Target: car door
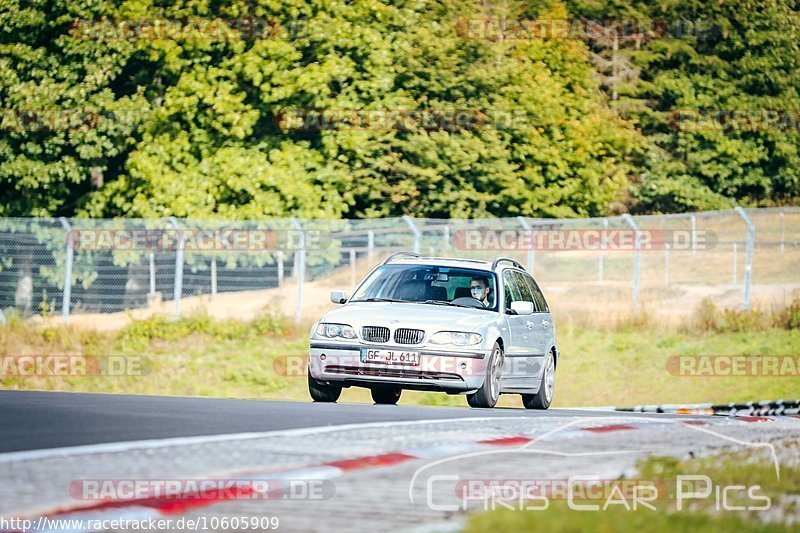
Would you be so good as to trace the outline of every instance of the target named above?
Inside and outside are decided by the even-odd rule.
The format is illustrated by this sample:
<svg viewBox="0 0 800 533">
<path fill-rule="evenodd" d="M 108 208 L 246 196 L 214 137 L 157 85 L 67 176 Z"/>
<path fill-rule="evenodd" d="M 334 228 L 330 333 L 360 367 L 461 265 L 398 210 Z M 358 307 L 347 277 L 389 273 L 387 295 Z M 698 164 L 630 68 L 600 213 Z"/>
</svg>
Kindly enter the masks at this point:
<svg viewBox="0 0 800 533">
<path fill-rule="evenodd" d="M 529 288 L 533 296 L 535 312 L 531 317 L 532 326 L 531 331 L 533 346 L 538 356 L 534 362 L 533 375 L 537 376 L 537 384 L 541 374 L 548 350 L 555 345 L 553 321 L 546 301 L 538 285 L 532 277 L 526 273 L 522 273 L 522 279 Z"/>
<path fill-rule="evenodd" d="M 547 349 L 543 347 L 543 340 L 539 334 L 539 322 L 541 318 L 538 312 L 537 302 L 526 278 L 527 274 L 520 271 L 513 271 L 513 275 L 520 293 L 521 300 L 532 304 L 534 314 L 519 316 L 520 321 L 526 328 L 525 349 L 518 359 L 515 373 L 521 387 L 528 388 L 534 388 L 538 386 L 541 371 L 543 355 Z"/>
<path fill-rule="evenodd" d="M 526 386 L 527 360 L 531 354 L 531 341 L 530 330 L 527 323 L 529 316 L 511 314 L 511 303 L 515 301 L 522 301 L 523 297 L 518 278 L 514 270 L 505 269 L 502 276 L 504 286 L 505 304 L 505 316 L 509 329 L 512 345 L 505 347 L 505 361 L 503 373 L 504 377 L 504 385 L 513 388 L 517 388 Z"/>
</svg>

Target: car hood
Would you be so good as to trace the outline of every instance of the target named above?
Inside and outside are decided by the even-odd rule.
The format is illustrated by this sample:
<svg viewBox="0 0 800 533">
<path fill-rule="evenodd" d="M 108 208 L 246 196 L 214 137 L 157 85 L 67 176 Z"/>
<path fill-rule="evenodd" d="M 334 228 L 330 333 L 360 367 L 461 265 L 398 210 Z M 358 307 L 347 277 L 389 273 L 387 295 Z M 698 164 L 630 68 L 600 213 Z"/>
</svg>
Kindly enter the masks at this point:
<svg viewBox="0 0 800 533">
<path fill-rule="evenodd" d="M 461 331 L 475 331 L 497 320 L 497 313 L 478 309 L 426 304 L 383 302 L 358 302 L 344 305 L 325 314 L 321 321 L 327 322 L 348 324 L 356 328 L 366 325 L 383 326 L 393 329 L 399 327 L 406 327 L 430 331 L 434 329 L 441 329 Z"/>
</svg>

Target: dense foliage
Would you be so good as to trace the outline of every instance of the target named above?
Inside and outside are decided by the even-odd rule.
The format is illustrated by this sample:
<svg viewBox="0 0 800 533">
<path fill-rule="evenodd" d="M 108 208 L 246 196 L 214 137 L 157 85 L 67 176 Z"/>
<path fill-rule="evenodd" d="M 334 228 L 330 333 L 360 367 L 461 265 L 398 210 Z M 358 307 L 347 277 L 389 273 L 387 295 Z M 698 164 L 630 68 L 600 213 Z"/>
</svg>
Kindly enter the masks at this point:
<svg viewBox="0 0 800 533">
<path fill-rule="evenodd" d="M 652 212 L 797 202 L 800 192 L 798 8 L 792 2 L 774 0 L 615 2 L 583 0 L 488 3 L 469 0 L 305 0 L 186 0 L 179 2 L 164 0 L 0 0 L 0 216 L 40 216 L 244 218 L 291 216 L 321 218 L 386 216 L 404 214 L 451 217 L 532 215 L 562 217 L 602 215 L 621 211 Z M 498 28 L 497 20 L 572 20 L 578 18 L 660 20 L 648 34 L 614 43 L 584 34 L 526 39 Z M 795 123 L 769 122 L 754 127 L 717 120 L 720 111 L 736 118 L 770 112 Z M 178 21 L 179 33 L 157 25 Z"/>
</svg>

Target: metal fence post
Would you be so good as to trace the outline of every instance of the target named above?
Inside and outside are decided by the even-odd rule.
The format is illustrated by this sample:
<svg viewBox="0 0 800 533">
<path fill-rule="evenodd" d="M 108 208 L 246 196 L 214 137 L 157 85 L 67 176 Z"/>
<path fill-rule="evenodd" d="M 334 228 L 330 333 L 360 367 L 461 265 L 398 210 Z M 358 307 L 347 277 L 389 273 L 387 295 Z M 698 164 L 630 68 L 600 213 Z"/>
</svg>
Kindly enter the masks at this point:
<svg viewBox="0 0 800 533">
<path fill-rule="evenodd" d="M 450 227 L 446 224 L 443 229 L 443 250 L 448 250 L 452 248 L 451 238 L 450 233 Z"/>
<path fill-rule="evenodd" d="M 406 223 L 412 232 L 413 236 L 413 252 L 419 254 L 420 252 L 420 231 L 416 227 L 411 217 L 405 214 L 402 218 Z"/>
<path fill-rule="evenodd" d="M 374 240 L 374 231 L 369 229 L 368 234 L 368 241 L 367 245 L 368 249 L 368 266 L 371 268 L 373 264 L 373 257 L 375 245 Z"/>
<path fill-rule="evenodd" d="M 696 215 L 690 215 L 691 231 L 691 243 L 692 255 L 696 255 Z"/>
<path fill-rule="evenodd" d="M 350 272 L 351 282 L 351 287 L 355 288 L 356 280 L 356 254 L 355 249 L 350 248 L 349 253 Z"/>
<path fill-rule="evenodd" d="M 634 255 L 633 275 L 632 286 L 632 313 L 635 317 L 637 309 L 640 274 L 640 263 L 641 249 L 640 232 L 638 227 L 631 215 L 626 213 L 622 215 L 623 218 L 634 231 L 635 235 L 634 244 L 635 248 Z"/>
<path fill-rule="evenodd" d="M 755 233 L 755 227 L 742 207 L 738 206 L 734 209 L 746 224 L 748 229 L 745 256 L 744 285 L 744 298 L 743 307 L 745 311 L 749 310 L 750 302 L 750 295 L 752 272 L 752 267 L 754 247 Z"/>
<path fill-rule="evenodd" d="M 211 294 L 213 298 L 217 293 L 217 262 L 216 258 L 212 258 L 211 269 Z"/>
<path fill-rule="evenodd" d="M 282 286 L 283 281 L 284 277 L 284 255 L 282 251 L 278 251 L 276 255 L 277 272 L 278 282 L 278 287 Z"/>
<path fill-rule="evenodd" d="M 535 243 L 536 241 L 531 234 L 531 240 L 530 238 L 531 245 L 531 249 L 528 250 L 526 256 L 526 268 L 533 276 L 535 267 Z M 517 220 L 525 231 L 532 231 L 531 225 L 528 222 L 523 216 L 518 216 Z M 524 242 L 529 240 L 527 239 L 523 239 Z"/>
<path fill-rule="evenodd" d="M 65 217 L 60 217 L 59 220 L 67 233 L 66 246 L 66 256 L 64 274 L 64 286 L 62 296 L 62 317 L 64 324 L 68 323 L 70 313 L 71 283 L 74 254 L 71 231 L 71 226 Z"/>
<path fill-rule="evenodd" d="M 598 275 L 598 279 L 600 282 L 604 281 L 604 266 L 605 250 L 604 246 L 599 255 Z M 603 217 L 603 234 L 605 238 L 608 228 L 608 219 Z"/>
<path fill-rule="evenodd" d="M 154 295 L 156 291 L 155 273 L 155 269 L 154 254 L 152 251 L 149 255 L 149 292 L 150 296 Z"/>
<path fill-rule="evenodd" d="M 295 323 L 298 324 L 301 322 L 303 297 L 303 289 L 305 270 L 305 260 L 306 250 L 305 235 L 302 227 L 296 219 L 292 218 L 290 220 L 294 228 L 298 230 L 300 238 L 299 241 L 299 249 L 295 253 L 296 258 L 295 267 L 295 276 L 297 283 L 297 296 L 295 312 Z"/>
<path fill-rule="evenodd" d="M 174 319 L 180 319 L 180 302 L 182 295 L 183 267 L 184 261 L 184 247 L 185 241 L 177 219 L 169 216 L 168 221 L 176 231 L 178 236 L 177 243 L 175 263 L 175 272 L 173 296 L 174 302 Z"/>
</svg>

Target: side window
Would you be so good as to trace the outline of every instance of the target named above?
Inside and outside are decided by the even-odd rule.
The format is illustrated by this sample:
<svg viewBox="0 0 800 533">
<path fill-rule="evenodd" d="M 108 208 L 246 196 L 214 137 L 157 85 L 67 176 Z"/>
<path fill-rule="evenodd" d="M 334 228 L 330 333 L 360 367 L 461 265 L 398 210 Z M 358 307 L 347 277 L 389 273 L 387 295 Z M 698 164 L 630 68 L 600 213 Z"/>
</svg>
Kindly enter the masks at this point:
<svg viewBox="0 0 800 533">
<path fill-rule="evenodd" d="M 538 285 L 533 278 L 529 275 L 525 274 L 524 277 L 530 287 L 534 297 L 535 302 L 535 306 L 538 308 L 538 312 L 542 312 L 549 313 L 549 308 L 541 290 Z"/>
<path fill-rule="evenodd" d="M 530 302 L 534 304 L 534 309 L 536 309 L 537 305 L 530 287 L 527 282 L 523 274 L 519 272 L 514 271 L 513 273 L 520 291 L 523 302 L 524 301 Z"/>
<path fill-rule="evenodd" d="M 521 301 L 522 297 L 513 271 L 509 270 L 505 270 L 503 274 L 506 309 L 510 308 L 511 302 L 514 301 Z"/>
</svg>

